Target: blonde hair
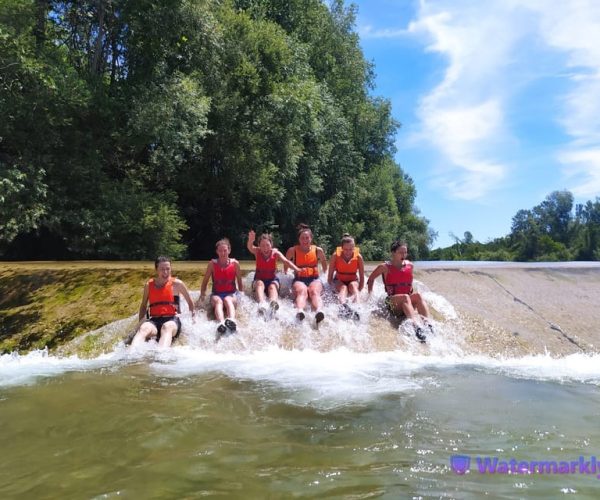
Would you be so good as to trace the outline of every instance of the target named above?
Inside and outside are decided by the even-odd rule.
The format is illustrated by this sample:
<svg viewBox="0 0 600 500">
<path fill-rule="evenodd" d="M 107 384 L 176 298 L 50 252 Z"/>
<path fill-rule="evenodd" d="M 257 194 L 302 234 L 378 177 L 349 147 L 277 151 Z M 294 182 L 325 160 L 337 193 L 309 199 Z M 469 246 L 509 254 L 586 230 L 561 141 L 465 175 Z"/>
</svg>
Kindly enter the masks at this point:
<svg viewBox="0 0 600 500">
<path fill-rule="evenodd" d="M 222 244 L 226 245 L 231 251 L 231 246 L 230 242 L 228 238 L 223 238 L 216 242 L 215 246 L 215 250 L 217 250 L 220 245 Z"/>
<path fill-rule="evenodd" d="M 272 234 L 270 233 L 262 233 L 259 239 L 259 245 L 262 240 L 267 240 L 272 244 L 270 245 L 274 245 L 273 240 Z"/>
</svg>

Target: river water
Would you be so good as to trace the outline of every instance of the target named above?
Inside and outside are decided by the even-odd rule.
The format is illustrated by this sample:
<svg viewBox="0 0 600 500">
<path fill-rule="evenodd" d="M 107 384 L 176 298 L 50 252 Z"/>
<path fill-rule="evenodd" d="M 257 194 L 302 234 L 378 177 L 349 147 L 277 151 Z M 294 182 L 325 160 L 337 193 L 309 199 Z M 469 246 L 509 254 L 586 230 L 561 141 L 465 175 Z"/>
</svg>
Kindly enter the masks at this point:
<svg viewBox="0 0 600 500">
<path fill-rule="evenodd" d="M 425 298 L 437 308 L 436 332 L 423 347 L 405 329 L 377 316 L 373 302 L 361 305 L 359 323 L 335 318 L 335 305 L 327 305 L 327 318 L 318 331 L 312 324 L 294 325 L 292 308 L 284 303 L 277 319 L 267 322 L 254 318 L 254 305 L 246 298 L 240 309 L 240 333 L 214 343 L 214 324 L 203 319 L 194 324 L 184 311 L 184 339 L 171 349 L 161 350 L 151 343 L 136 351 L 121 346 L 93 359 L 54 356 L 42 351 L 0 355 L 0 498 L 289 498 L 554 498 L 558 497 L 597 498 L 600 484 L 600 393 L 600 355 L 574 354 L 558 358 L 551 354 L 508 358 L 470 353 L 460 338 L 460 320 L 445 298 L 427 291 Z"/>
</svg>

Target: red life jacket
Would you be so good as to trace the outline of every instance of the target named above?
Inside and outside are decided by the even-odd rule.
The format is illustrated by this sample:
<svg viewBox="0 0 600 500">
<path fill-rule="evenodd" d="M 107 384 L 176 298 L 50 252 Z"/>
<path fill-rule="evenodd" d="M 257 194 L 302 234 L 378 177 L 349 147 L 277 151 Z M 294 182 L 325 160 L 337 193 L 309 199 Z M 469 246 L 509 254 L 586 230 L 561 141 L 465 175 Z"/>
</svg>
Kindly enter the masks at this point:
<svg viewBox="0 0 600 500">
<path fill-rule="evenodd" d="M 300 272 L 296 272 L 296 277 L 303 278 L 318 277 L 319 274 L 318 269 L 318 259 L 315 245 L 310 245 L 310 250 L 306 253 L 302 251 L 299 245 L 294 246 L 294 262 L 296 266 L 300 268 Z"/>
<path fill-rule="evenodd" d="M 272 249 L 272 251 L 269 257 L 265 258 L 261 251 L 257 251 L 256 256 L 256 267 L 254 279 L 257 280 L 273 280 L 275 276 L 277 265 L 276 249 Z"/>
<path fill-rule="evenodd" d="M 236 268 L 235 263 L 231 258 L 225 267 L 221 267 L 218 262 L 218 259 L 212 259 L 213 266 L 212 279 L 213 282 L 212 293 L 232 293 L 237 290 L 236 283 Z"/>
<path fill-rule="evenodd" d="M 170 277 L 167 281 L 164 286 L 160 287 L 156 286 L 154 277 L 148 281 L 149 300 L 149 313 L 150 317 L 174 316 L 177 314 L 177 304 L 173 289 L 173 282 L 174 278 Z"/>
<path fill-rule="evenodd" d="M 341 246 L 336 248 L 335 271 L 335 279 L 347 283 L 357 280 L 359 248 L 355 246 L 351 260 L 346 262 L 342 254 L 342 250 Z"/>
<path fill-rule="evenodd" d="M 382 275 L 386 291 L 389 296 L 400 294 L 410 294 L 412 290 L 413 276 L 413 264 L 406 264 L 399 268 L 393 265 L 389 261 L 385 263 L 388 270 L 387 275 Z"/>
</svg>

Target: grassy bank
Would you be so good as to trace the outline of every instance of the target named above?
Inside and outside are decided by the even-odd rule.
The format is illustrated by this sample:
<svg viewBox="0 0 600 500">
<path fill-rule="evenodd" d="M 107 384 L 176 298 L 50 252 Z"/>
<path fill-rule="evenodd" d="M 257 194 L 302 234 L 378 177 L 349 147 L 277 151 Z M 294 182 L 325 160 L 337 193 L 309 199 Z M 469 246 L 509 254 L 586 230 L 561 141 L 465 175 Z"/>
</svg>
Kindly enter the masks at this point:
<svg viewBox="0 0 600 500">
<path fill-rule="evenodd" d="M 0 262 L 0 352 L 25 351 L 47 347 L 51 350 L 80 335 L 114 321 L 137 313 L 144 283 L 153 273 L 153 262 L 112 262 L 89 261 L 81 262 Z M 175 262 L 173 266 L 175 275 L 184 281 L 192 291 L 199 289 L 206 262 Z"/>
</svg>

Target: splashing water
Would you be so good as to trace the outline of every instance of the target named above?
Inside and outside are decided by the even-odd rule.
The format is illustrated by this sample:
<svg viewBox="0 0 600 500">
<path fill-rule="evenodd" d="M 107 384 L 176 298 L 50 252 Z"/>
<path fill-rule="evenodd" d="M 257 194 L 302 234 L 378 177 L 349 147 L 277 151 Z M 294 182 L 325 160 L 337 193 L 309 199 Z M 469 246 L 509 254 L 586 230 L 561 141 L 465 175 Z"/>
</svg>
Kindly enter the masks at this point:
<svg viewBox="0 0 600 500">
<path fill-rule="evenodd" d="M 121 342 L 112 350 L 88 360 L 75 356 L 52 356 L 45 350 L 22 355 L 15 353 L 0 356 L 0 386 L 28 384 L 41 377 L 50 377 L 67 372 L 114 368 L 133 363 L 145 362 L 156 372 L 166 376 L 184 376 L 215 371 L 237 378 L 268 380 L 283 386 L 296 386 L 326 394 L 331 393 L 357 398 L 418 385 L 410 376 L 431 368 L 464 367 L 521 378 L 561 381 L 574 381 L 596 384 L 600 381 L 599 355 L 579 353 L 557 359 L 549 354 L 519 357 L 492 356 L 470 353 L 466 347 L 462 323 L 452 305 L 443 297 L 429 290 L 423 283 L 415 282 L 415 287 L 425 298 L 438 319 L 430 319 L 435 333 L 429 334 L 426 345 L 418 342 L 414 335 L 414 325 L 409 321 L 398 322 L 384 317 L 381 312 L 385 292 L 380 283 L 376 283 L 372 297 L 361 294 L 361 303 L 351 305 L 360 315 L 359 321 L 338 318 L 339 306 L 326 287 L 324 311 L 326 319 L 316 328 L 313 313 L 307 313 L 307 319 L 299 324 L 295 318 L 296 311 L 289 299 L 281 299 L 279 309 L 274 317 L 263 318 L 257 314 L 257 304 L 250 296 L 253 274 L 245 278 L 246 294 L 242 296 L 237 312 L 238 332 L 216 341 L 216 322 L 201 314 L 193 324 L 186 303 L 182 304 L 182 339 L 168 349 L 160 349 L 153 340 L 135 349 L 125 347 Z M 104 333 L 112 339 L 123 337 L 123 329 L 132 321 L 122 320 L 104 328 Z M 291 277 L 280 274 L 282 296 L 290 293 Z"/>
</svg>

